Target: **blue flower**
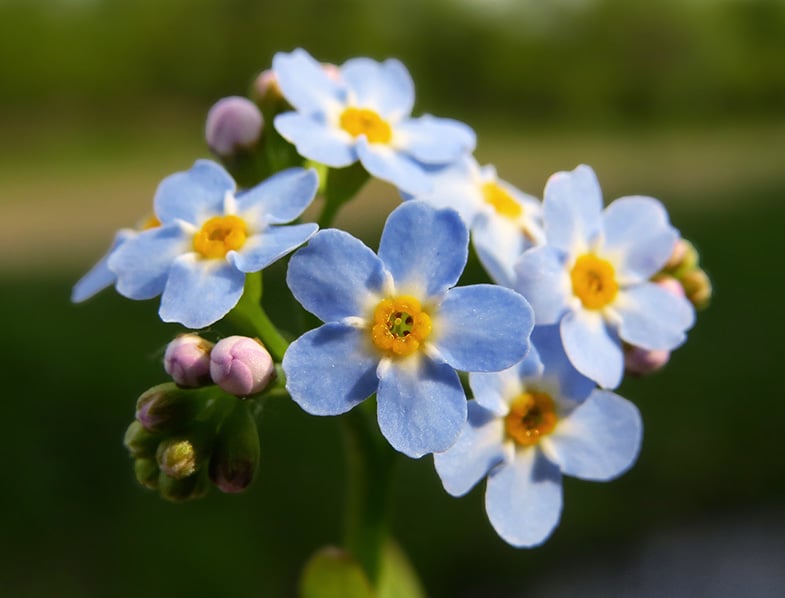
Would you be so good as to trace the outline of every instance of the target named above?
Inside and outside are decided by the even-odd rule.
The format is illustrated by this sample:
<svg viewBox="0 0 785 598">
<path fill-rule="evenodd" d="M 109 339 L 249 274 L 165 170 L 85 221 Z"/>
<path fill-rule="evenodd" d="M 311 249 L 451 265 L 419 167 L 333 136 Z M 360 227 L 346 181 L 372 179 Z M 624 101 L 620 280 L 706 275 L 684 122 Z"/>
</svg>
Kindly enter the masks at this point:
<svg viewBox="0 0 785 598">
<path fill-rule="evenodd" d="M 538 199 L 522 192 L 510 184 L 498 178 L 495 168 L 489 165 L 482 168 L 472 156 L 466 156 L 449 166 L 431 170 L 429 174 L 432 184 L 430 192 L 416 194 L 412 196 L 438 208 L 451 207 L 459 212 L 465 224 L 470 228 L 473 245 L 482 264 L 493 280 L 500 285 L 512 288 L 515 280 L 514 266 L 520 256 L 526 249 L 544 242 L 541 205 Z"/>
<path fill-rule="evenodd" d="M 376 392 L 380 430 L 394 448 L 414 458 L 430 452 L 445 450 L 455 441 L 466 418 L 466 398 L 456 371 L 498 371 L 522 359 L 528 348 L 533 316 L 527 302 L 516 292 L 490 284 L 454 288 L 464 268 L 468 253 L 468 231 L 454 210 L 437 210 L 419 201 L 406 202 L 391 213 L 383 230 L 378 256 L 351 235 L 335 229 L 322 230 L 291 258 L 286 280 L 297 301 L 327 324 L 308 332 L 291 344 L 283 359 L 289 394 L 305 411 L 317 415 L 336 415 L 346 412 Z"/>
<path fill-rule="evenodd" d="M 359 160 L 370 174 L 394 184 L 404 191 L 412 193 L 428 190 L 429 182 L 422 169 L 427 165 L 440 165 L 450 163 L 462 155 L 473 151 L 476 141 L 474 132 L 466 124 L 427 115 L 416 119 L 410 117 L 414 101 L 414 87 L 408 71 L 397 59 L 381 63 L 365 58 L 357 58 L 347 61 L 332 76 L 304 50 L 299 49 L 289 53 L 277 53 L 273 60 L 273 69 L 283 95 L 296 111 L 277 115 L 273 125 L 283 137 L 295 145 L 302 156 L 332 167 L 345 167 Z"/>
<path fill-rule="evenodd" d="M 505 541 L 517 547 L 533 547 L 546 540 L 558 523 L 562 506 L 562 474 L 588 480 L 607 481 L 625 472 L 636 460 L 642 436 L 640 413 L 632 403 L 609 391 L 595 389 L 594 384 L 574 370 L 565 355 L 555 327 L 536 327 L 532 336 L 533 347 L 523 362 L 503 372 L 470 375 L 470 384 L 476 400 L 469 401 L 467 422 L 457 442 L 446 452 L 434 455 L 435 467 L 447 492 L 460 497 L 487 475 L 485 506 L 491 525 Z"/>
<path fill-rule="evenodd" d="M 566 353 L 577 370 L 606 388 L 615 388 L 621 381 L 624 365 L 622 341 L 644 349 L 673 349 L 683 343 L 694 320 L 694 310 L 688 301 L 651 282 L 651 278 L 665 265 L 678 238 L 678 232 L 670 225 L 666 211 L 659 201 L 646 197 L 625 197 L 612 202 L 603 212 L 601 191 L 593 170 L 583 164 L 571 172 L 560 172 L 550 178 L 545 189 L 543 206 L 546 244 L 526 251 L 516 265 L 516 288 L 532 303 L 537 325 L 559 324 Z"/>
<path fill-rule="evenodd" d="M 198 160 L 189 171 L 173 174 L 162 181 L 154 199 L 154 207 L 160 226 L 139 233 L 121 244 L 109 255 L 108 268 L 117 278 L 117 291 L 132 299 L 146 299 L 162 295 L 159 314 L 164 322 L 178 322 L 190 328 L 202 328 L 222 318 L 236 305 L 242 295 L 246 274 L 259 271 L 290 252 L 310 238 L 317 231 L 317 225 L 310 223 L 286 226 L 278 226 L 296 219 L 314 198 L 318 184 L 316 172 L 297 168 L 282 171 L 258 185 L 235 196 L 235 182 L 222 167 L 212 161 Z"/>
</svg>

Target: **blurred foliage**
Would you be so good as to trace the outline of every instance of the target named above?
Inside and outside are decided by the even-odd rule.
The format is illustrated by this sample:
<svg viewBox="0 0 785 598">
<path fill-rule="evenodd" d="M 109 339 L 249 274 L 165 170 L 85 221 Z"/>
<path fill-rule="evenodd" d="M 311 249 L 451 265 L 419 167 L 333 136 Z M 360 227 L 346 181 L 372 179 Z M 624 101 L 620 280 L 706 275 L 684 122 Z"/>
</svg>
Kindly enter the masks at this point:
<svg viewBox="0 0 785 598">
<path fill-rule="evenodd" d="M 528 0 L 400 0 L 392 4 L 360 0 L 300 0 L 293 2 L 258 0 L 0 0 L 1 106 L 16 106 L 129 104 L 138 106 L 161 98 L 206 103 L 232 93 L 244 93 L 253 75 L 269 65 L 273 52 L 303 46 L 322 60 L 340 62 L 353 55 L 400 58 L 414 73 L 421 109 L 478 120 L 491 117 L 501 120 L 524 112 L 533 126 L 558 123 L 639 122 L 667 119 L 708 120 L 731 116 L 765 117 L 782 111 L 785 101 L 785 2 L 781 0 L 663 0 L 643 3 L 620 0 L 539 3 Z"/>
</svg>

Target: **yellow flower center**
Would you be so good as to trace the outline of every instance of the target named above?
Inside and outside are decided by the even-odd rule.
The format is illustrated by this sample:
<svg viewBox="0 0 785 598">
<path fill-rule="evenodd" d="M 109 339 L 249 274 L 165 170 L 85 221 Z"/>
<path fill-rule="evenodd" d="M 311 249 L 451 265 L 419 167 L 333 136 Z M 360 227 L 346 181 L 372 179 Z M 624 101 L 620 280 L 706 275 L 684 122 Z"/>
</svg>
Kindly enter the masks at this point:
<svg viewBox="0 0 785 598">
<path fill-rule="evenodd" d="M 524 446 L 531 446 L 537 444 L 542 437 L 550 433 L 555 429 L 558 419 L 554 402 L 548 394 L 540 392 L 525 392 L 519 396 L 511 403 L 509 412 L 504 421 L 506 435 L 519 445 Z"/>
<path fill-rule="evenodd" d="M 587 309 L 601 309 L 613 301 L 616 296 L 619 287 L 615 277 L 615 270 L 610 263 L 591 254 L 584 254 L 577 259 L 570 273 L 573 291 Z"/>
<path fill-rule="evenodd" d="M 142 223 L 141 226 L 141 230 L 147 230 L 159 227 L 161 224 L 160 220 L 154 214 L 150 214 Z"/>
<path fill-rule="evenodd" d="M 523 208 L 505 189 L 495 182 L 487 182 L 483 184 L 482 189 L 484 200 L 494 208 L 498 214 L 513 220 L 517 219 L 523 214 Z"/>
<path fill-rule="evenodd" d="M 403 295 L 398 297 L 384 299 L 375 307 L 371 332 L 373 344 L 380 350 L 393 356 L 407 356 L 417 351 L 430 334 L 432 329 L 431 317 L 422 308 L 420 302 L 414 297 Z"/>
<path fill-rule="evenodd" d="M 340 127 L 354 137 L 365 135 L 369 143 L 389 143 L 392 137 L 392 131 L 390 125 L 375 112 L 368 109 L 349 107 L 344 110 L 340 118 Z"/>
<path fill-rule="evenodd" d="M 234 215 L 214 216 L 207 220 L 193 238 L 193 244 L 194 250 L 206 258 L 224 258 L 230 250 L 237 250 L 243 246 L 247 238 L 247 226 L 244 220 Z"/>
</svg>

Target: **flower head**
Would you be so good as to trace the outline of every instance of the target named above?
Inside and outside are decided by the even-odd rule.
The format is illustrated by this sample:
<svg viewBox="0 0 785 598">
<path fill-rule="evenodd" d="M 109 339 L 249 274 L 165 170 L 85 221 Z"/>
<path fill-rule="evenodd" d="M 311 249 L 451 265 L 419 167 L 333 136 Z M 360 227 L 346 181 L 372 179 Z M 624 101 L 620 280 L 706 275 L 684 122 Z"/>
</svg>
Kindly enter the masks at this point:
<svg viewBox="0 0 785 598">
<path fill-rule="evenodd" d="M 670 350 L 681 344 L 694 321 L 694 310 L 688 301 L 669 292 L 650 280 L 670 258 L 678 234 L 668 221 L 667 212 L 659 201 L 646 197 L 625 197 L 612 202 L 603 212 L 601 191 L 593 170 L 587 166 L 580 166 L 571 172 L 561 172 L 552 176 L 546 185 L 543 204 L 546 244 L 524 252 L 516 266 L 516 287 L 532 303 L 537 325 L 558 324 L 567 355 L 577 370 L 606 388 L 615 388 L 620 382 L 625 368 L 622 341 L 641 348 Z"/>
<path fill-rule="evenodd" d="M 280 172 L 254 187 L 235 196 L 235 182 L 222 167 L 212 161 L 200 160 L 188 171 L 171 175 L 160 184 L 153 204 L 161 226 L 140 233 L 122 244 L 109 256 L 108 267 L 116 275 L 118 292 L 132 299 L 147 299 L 162 294 L 160 316 L 165 322 L 178 322 L 190 328 L 201 328 L 219 320 L 235 306 L 242 295 L 246 274 L 259 271 L 301 245 L 317 231 L 314 223 L 280 226 L 298 217 L 314 198 L 318 182 L 316 171 L 294 168 Z"/>
<path fill-rule="evenodd" d="M 207 144 L 216 155 L 222 158 L 230 158 L 238 153 L 255 147 L 261 137 L 263 126 L 263 116 L 256 104 L 246 98 L 237 96 L 229 96 L 221 99 L 212 106 L 208 112 L 205 127 L 205 136 Z"/>
<path fill-rule="evenodd" d="M 359 160 L 371 175 L 390 182 L 410 193 L 425 191 L 430 187 L 424 171 L 425 165 L 445 165 L 474 150 L 476 140 L 474 133 L 466 124 L 427 115 L 414 119 L 410 115 L 414 102 L 414 89 L 409 73 L 399 61 L 391 59 L 381 63 L 365 58 L 356 58 L 348 61 L 331 74 L 305 51 L 300 49 L 288 53 L 275 54 L 272 67 L 283 95 L 296 110 L 276 116 L 274 126 L 283 137 L 294 144 L 302 156 L 335 168 L 345 167 Z"/>
<path fill-rule="evenodd" d="M 467 422 L 457 442 L 445 452 L 434 455 L 435 466 L 446 490 L 456 497 L 464 494 L 487 475 L 485 506 L 491 525 L 504 540 L 517 547 L 531 547 L 542 543 L 558 524 L 562 506 L 562 474 L 597 482 L 610 480 L 627 470 L 637 458 L 642 434 L 640 414 L 633 404 L 612 392 L 596 389 L 591 381 L 578 373 L 566 358 L 556 328 L 537 326 L 532 336 L 533 348 L 522 362 L 502 372 L 470 374 L 470 384 L 476 399 L 469 402 Z"/>
<path fill-rule="evenodd" d="M 412 457 L 447 449 L 455 440 L 466 418 L 466 399 L 456 371 L 497 371 L 518 362 L 527 351 L 533 316 L 526 301 L 516 292 L 489 284 L 454 288 L 468 258 L 468 232 L 454 210 L 437 210 L 417 200 L 402 204 L 390 214 L 382 235 L 378 256 L 353 236 L 333 229 L 323 230 L 291 258 L 286 281 L 299 303 L 327 324 L 305 334 L 291 344 L 282 361 L 290 396 L 309 413 L 333 416 L 347 411 L 376 392 L 380 430 L 394 448 Z"/>
<path fill-rule="evenodd" d="M 541 203 L 534 197 L 526 194 L 497 176 L 495 168 L 489 165 L 481 167 L 473 157 L 467 155 L 449 166 L 429 170 L 429 177 L 432 182 L 431 191 L 412 196 L 438 208 L 452 208 L 458 211 L 464 222 L 470 229 L 474 247 L 481 262 L 495 283 L 512 288 L 515 280 L 514 265 L 524 250 L 544 242 Z"/>
</svg>

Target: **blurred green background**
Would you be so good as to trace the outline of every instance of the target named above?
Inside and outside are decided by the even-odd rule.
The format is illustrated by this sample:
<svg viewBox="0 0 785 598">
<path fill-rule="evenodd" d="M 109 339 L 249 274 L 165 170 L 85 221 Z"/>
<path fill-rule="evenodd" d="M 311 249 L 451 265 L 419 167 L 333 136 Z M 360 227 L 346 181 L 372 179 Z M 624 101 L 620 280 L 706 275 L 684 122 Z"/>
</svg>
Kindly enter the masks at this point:
<svg viewBox="0 0 785 598">
<path fill-rule="evenodd" d="M 463 119 L 479 132 L 478 159 L 530 194 L 540 195 L 548 174 L 585 162 L 595 167 L 607 198 L 643 193 L 663 200 L 676 226 L 698 246 L 717 290 L 715 300 L 665 371 L 646 380 L 626 380 L 619 392 L 637 403 L 644 415 L 645 437 L 640 461 L 627 475 L 609 485 L 566 480 L 562 524 L 543 548 L 512 550 L 496 536 L 485 519 L 482 487 L 459 500 L 443 492 L 430 460 L 399 459 L 394 534 L 413 560 L 431 596 L 778 596 L 785 592 L 785 405 L 779 377 L 784 320 L 781 314 L 785 168 L 785 3 L 781 0 L 680 0 L 640 3 L 621 0 L 402 0 L 389 4 L 359 0 L 278 2 L 255 0 L 0 0 L 0 297 L 4 394 L 0 452 L 6 465 L 0 501 L 0 596 L 291 596 L 301 563 L 320 546 L 340 541 L 343 464 L 337 421 L 308 416 L 284 400 L 270 406 L 262 423 L 262 465 L 258 481 L 242 496 L 211 495 L 195 504 L 171 505 L 136 485 L 121 440 L 139 393 L 165 378 L 160 362 L 164 345 L 179 329 L 156 321 L 157 301 L 131 303 L 108 290 L 85 306 L 69 304 L 70 287 L 105 250 L 115 229 L 135 223 L 148 209 L 158 180 L 208 155 L 202 139 L 204 116 L 211 103 L 225 95 L 242 94 L 276 51 L 304 47 L 321 60 L 339 63 L 355 55 L 400 58 L 411 70 L 418 92 L 417 111 Z M 374 245 L 384 216 L 398 201 L 394 188 L 373 182 L 337 222 Z M 283 267 L 266 274 L 268 309 L 286 318 Z"/>
</svg>

